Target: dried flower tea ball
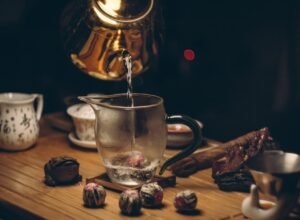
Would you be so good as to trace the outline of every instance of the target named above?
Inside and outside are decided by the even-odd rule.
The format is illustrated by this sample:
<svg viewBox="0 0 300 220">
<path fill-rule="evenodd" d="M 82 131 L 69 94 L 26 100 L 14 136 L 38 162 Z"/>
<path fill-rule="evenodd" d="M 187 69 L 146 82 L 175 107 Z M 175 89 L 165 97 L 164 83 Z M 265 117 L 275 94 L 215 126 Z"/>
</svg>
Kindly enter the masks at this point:
<svg viewBox="0 0 300 220">
<path fill-rule="evenodd" d="M 145 184 L 141 187 L 140 194 L 141 199 L 143 207 L 157 207 L 161 205 L 162 204 L 163 196 L 163 190 L 161 186 L 159 186 L 157 182 L 152 183 Z"/>
<path fill-rule="evenodd" d="M 185 191 L 178 192 L 175 197 L 174 201 L 174 205 L 178 211 L 191 211 L 195 210 L 197 203 L 197 198 L 195 192 L 194 192 L 190 190 L 183 190 Z"/>
<path fill-rule="evenodd" d="M 83 199 L 85 206 L 90 207 L 99 207 L 103 205 L 106 197 L 106 192 L 104 188 L 100 185 L 92 182 L 93 183 L 89 183 L 84 187 L 83 192 Z"/>
<path fill-rule="evenodd" d="M 44 167 L 45 179 L 45 183 L 48 185 L 52 186 L 59 185 L 63 185 L 75 183 L 79 181 L 83 178 L 79 174 L 79 164 L 76 159 L 73 158 L 68 156 L 58 156 L 60 157 L 55 157 L 50 159 L 45 165 Z"/>
<path fill-rule="evenodd" d="M 136 167 L 142 167 L 145 162 L 146 162 L 145 159 L 144 155 L 140 152 L 138 151 L 135 151 L 131 152 L 131 153 L 127 159 L 127 162 L 129 166 Z"/>
<path fill-rule="evenodd" d="M 122 213 L 128 215 L 138 215 L 140 212 L 141 206 L 141 202 L 139 194 L 137 190 L 133 190 L 129 189 L 130 190 L 125 190 L 125 191 L 121 193 L 119 201 L 119 206 L 121 210 Z"/>
</svg>

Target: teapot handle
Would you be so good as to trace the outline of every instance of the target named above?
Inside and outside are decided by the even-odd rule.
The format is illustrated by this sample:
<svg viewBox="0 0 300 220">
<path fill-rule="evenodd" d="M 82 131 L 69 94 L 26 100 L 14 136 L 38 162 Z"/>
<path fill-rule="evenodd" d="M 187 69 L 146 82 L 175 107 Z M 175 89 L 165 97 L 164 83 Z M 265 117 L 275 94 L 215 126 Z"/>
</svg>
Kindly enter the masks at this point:
<svg viewBox="0 0 300 220">
<path fill-rule="evenodd" d="M 41 117 L 44 105 L 43 96 L 42 94 L 33 94 L 37 100 L 37 104 L 36 117 L 37 121 L 39 121 Z"/>
<path fill-rule="evenodd" d="M 184 150 L 173 157 L 168 159 L 162 166 L 161 169 L 159 173 L 160 175 L 172 164 L 188 156 L 194 152 L 200 145 L 202 141 L 202 134 L 201 129 L 198 123 L 192 118 L 188 116 L 184 115 L 174 115 L 172 116 L 167 116 L 166 120 L 167 124 L 182 124 L 186 125 L 191 128 L 191 129 L 193 133 L 193 140 L 191 144 Z"/>
</svg>

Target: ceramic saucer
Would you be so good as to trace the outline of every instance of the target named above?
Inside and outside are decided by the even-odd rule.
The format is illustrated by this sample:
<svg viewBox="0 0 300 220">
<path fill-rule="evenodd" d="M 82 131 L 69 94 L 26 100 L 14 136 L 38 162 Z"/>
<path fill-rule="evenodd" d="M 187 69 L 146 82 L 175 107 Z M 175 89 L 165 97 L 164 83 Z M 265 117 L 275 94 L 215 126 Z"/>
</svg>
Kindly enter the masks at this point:
<svg viewBox="0 0 300 220">
<path fill-rule="evenodd" d="M 72 133 L 69 133 L 68 137 L 71 142 L 76 145 L 84 148 L 93 149 L 97 149 L 96 144 L 94 141 L 86 141 L 78 139 L 74 133 L 75 132 L 70 132 Z"/>
</svg>

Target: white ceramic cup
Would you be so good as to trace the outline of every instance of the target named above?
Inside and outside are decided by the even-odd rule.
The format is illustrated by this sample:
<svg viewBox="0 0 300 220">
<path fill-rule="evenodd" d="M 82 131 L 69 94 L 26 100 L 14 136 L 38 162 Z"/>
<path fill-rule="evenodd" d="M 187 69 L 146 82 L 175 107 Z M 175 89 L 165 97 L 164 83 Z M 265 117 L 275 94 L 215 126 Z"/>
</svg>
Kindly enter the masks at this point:
<svg viewBox="0 0 300 220">
<path fill-rule="evenodd" d="M 95 124 L 95 116 L 94 112 L 91 107 L 87 104 L 77 104 L 70 106 L 67 110 L 68 116 L 69 114 L 72 118 L 74 124 L 76 136 L 81 140 L 84 141 L 95 141 L 95 128 L 94 130 Z"/>
</svg>

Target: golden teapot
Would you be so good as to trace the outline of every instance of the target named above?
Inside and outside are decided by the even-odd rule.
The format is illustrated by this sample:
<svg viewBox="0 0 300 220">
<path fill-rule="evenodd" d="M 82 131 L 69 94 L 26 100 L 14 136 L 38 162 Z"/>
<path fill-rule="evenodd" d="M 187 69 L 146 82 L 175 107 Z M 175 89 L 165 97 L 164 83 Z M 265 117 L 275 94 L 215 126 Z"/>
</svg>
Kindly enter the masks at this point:
<svg viewBox="0 0 300 220">
<path fill-rule="evenodd" d="M 65 9 L 62 16 L 61 25 L 61 29 L 63 44 L 68 56 L 74 64 L 84 72 L 91 76 L 104 80 L 116 81 L 125 79 L 127 70 L 124 61 L 124 54 L 131 56 L 132 64 L 132 77 L 140 74 L 149 68 L 152 62 L 158 54 L 159 46 L 162 41 L 161 27 L 162 19 L 157 0 L 73 0 Z"/>
</svg>

